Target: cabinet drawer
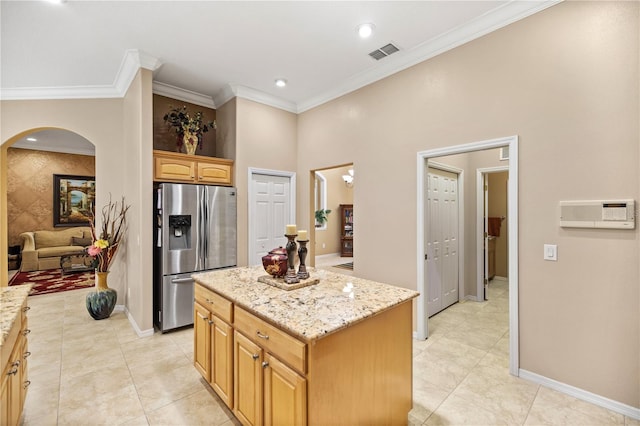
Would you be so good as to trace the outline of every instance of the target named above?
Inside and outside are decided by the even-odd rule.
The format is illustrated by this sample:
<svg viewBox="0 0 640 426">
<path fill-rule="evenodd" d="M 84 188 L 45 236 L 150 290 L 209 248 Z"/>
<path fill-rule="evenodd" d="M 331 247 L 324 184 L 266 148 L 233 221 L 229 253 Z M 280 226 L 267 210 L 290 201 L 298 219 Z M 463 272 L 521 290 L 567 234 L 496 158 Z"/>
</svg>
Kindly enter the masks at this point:
<svg viewBox="0 0 640 426">
<path fill-rule="evenodd" d="M 195 300 L 225 321 L 230 324 L 232 323 L 232 302 L 206 288 L 199 284 L 196 284 L 195 289 Z"/>
<path fill-rule="evenodd" d="M 234 325 L 236 329 L 240 331 L 260 346 L 301 373 L 306 374 L 306 344 L 293 337 L 241 308 L 234 306 Z"/>
<path fill-rule="evenodd" d="M 178 181 L 193 182 L 195 178 L 195 163 L 194 161 L 157 157 L 155 158 L 154 173 L 154 179 L 160 181 L 166 180 L 171 181 Z"/>
<path fill-rule="evenodd" d="M 199 182 L 208 183 L 214 183 L 226 185 L 231 185 L 232 180 L 231 175 L 231 164 L 214 164 L 201 162 L 197 162 L 197 174 Z"/>
</svg>

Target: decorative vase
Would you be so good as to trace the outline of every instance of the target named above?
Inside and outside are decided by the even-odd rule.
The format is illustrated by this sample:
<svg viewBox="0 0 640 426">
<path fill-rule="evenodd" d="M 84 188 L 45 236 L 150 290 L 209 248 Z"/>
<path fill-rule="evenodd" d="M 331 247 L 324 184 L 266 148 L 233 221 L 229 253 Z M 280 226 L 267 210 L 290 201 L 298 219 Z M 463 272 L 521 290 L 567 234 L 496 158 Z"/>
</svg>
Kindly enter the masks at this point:
<svg viewBox="0 0 640 426">
<path fill-rule="evenodd" d="M 280 247 L 270 251 L 267 255 L 263 256 L 262 259 L 263 266 L 266 272 L 272 276 L 276 278 L 280 278 L 284 276 L 287 272 L 288 255 L 285 249 Z"/>
<path fill-rule="evenodd" d="M 194 155 L 198 145 L 198 139 L 196 135 L 192 133 L 186 132 L 185 132 L 183 136 L 183 144 L 185 148 L 186 153 L 190 155 Z"/>
<path fill-rule="evenodd" d="M 98 320 L 104 319 L 109 317 L 113 311 L 117 300 L 117 291 L 108 287 L 107 280 L 109 272 L 103 272 L 95 271 L 95 290 L 86 295 L 86 306 L 89 313 L 93 319 Z"/>
</svg>

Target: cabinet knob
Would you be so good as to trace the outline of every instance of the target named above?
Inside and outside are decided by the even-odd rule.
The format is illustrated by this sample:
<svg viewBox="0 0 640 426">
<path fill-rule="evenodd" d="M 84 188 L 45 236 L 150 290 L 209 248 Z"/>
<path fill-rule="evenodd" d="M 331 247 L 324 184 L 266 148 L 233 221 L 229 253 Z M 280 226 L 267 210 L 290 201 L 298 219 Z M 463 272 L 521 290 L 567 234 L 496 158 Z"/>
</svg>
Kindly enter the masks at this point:
<svg viewBox="0 0 640 426">
<path fill-rule="evenodd" d="M 265 360 L 262 364 L 263 369 L 264 368 L 267 368 L 269 365 L 270 364 L 266 361 Z"/>
<path fill-rule="evenodd" d="M 252 360 L 256 360 L 260 357 L 259 356 L 258 354 L 253 354 L 252 358 L 254 359 Z"/>
<path fill-rule="evenodd" d="M 24 353 L 23 358 L 25 358 L 25 359 L 29 357 L 32 354 L 30 353 L 32 352 L 28 351 Z"/>
<path fill-rule="evenodd" d="M 17 374 L 18 370 L 18 369 L 19 368 L 15 367 L 7 373 L 8 376 L 9 374 L 9 376 Z"/>
<path fill-rule="evenodd" d="M 26 329 L 23 331 L 23 335 L 25 336 L 28 335 L 31 331 L 30 329 Z"/>
<path fill-rule="evenodd" d="M 214 323 L 214 321 L 212 320 L 210 320 L 208 321 L 209 325 L 213 325 Z"/>
<path fill-rule="evenodd" d="M 31 381 L 28 380 L 24 382 L 23 387 L 25 389 L 30 386 L 31 382 Z"/>
<path fill-rule="evenodd" d="M 264 334 L 262 334 L 258 329 L 257 334 L 257 336 L 260 338 L 267 340 L 269 339 L 269 336 Z"/>
<path fill-rule="evenodd" d="M 29 306 L 27 306 L 23 308 L 23 312 L 26 312 L 30 310 L 32 308 Z"/>
</svg>

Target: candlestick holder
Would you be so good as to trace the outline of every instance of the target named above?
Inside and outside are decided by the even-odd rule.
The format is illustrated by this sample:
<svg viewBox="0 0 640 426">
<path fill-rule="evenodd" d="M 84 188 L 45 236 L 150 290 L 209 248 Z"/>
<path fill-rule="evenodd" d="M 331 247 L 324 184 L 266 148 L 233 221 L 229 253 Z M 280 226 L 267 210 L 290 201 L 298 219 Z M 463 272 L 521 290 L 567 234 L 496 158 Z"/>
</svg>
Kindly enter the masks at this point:
<svg viewBox="0 0 640 426">
<path fill-rule="evenodd" d="M 287 284 L 299 283 L 299 280 L 295 268 L 295 257 L 297 246 L 295 238 L 298 234 L 290 235 L 284 234 L 288 241 L 285 248 L 286 248 L 288 259 L 288 269 L 284 279 Z"/>
<path fill-rule="evenodd" d="M 298 270 L 297 277 L 300 279 L 308 279 L 310 276 L 306 269 L 305 261 L 307 253 L 306 243 L 307 244 L 309 240 L 297 240 L 300 245 L 298 250 L 298 254 L 300 259 L 300 264 Z"/>
</svg>

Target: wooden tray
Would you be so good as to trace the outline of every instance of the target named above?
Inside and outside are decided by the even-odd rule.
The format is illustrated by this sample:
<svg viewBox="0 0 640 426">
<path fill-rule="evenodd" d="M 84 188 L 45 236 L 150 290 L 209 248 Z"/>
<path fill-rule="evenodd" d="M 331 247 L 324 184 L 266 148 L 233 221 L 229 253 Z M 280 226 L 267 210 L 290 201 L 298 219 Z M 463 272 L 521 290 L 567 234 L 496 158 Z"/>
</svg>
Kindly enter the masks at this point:
<svg viewBox="0 0 640 426">
<path fill-rule="evenodd" d="M 258 281 L 267 284 L 287 291 L 301 288 L 320 283 L 320 278 L 310 278 L 302 280 L 297 283 L 289 284 L 285 282 L 284 278 L 275 278 L 269 275 L 267 275 L 258 277 Z"/>
</svg>

